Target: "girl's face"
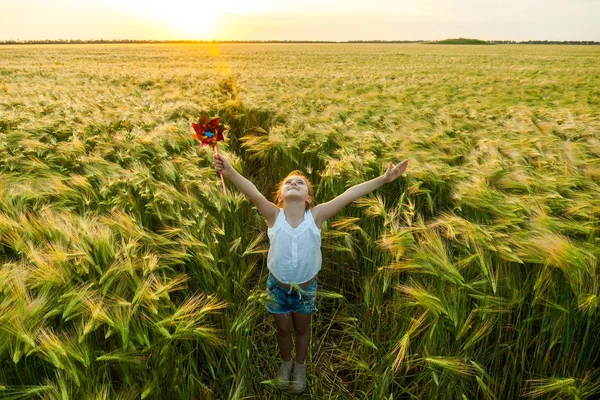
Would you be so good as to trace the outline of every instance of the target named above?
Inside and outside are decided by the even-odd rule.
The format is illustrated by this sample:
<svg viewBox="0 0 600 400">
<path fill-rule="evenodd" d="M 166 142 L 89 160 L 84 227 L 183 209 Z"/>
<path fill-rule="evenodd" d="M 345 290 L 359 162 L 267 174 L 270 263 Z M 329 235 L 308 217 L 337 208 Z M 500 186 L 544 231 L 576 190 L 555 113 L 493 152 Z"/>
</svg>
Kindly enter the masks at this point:
<svg viewBox="0 0 600 400">
<path fill-rule="evenodd" d="M 298 176 L 289 176 L 284 182 L 281 192 L 281 196 L 283 201 L 290 200 L 297 200 L 301 199 L 305 201 L 310 201 L 309 190 L 307 183 L 302 177 Z"/>
</svg>

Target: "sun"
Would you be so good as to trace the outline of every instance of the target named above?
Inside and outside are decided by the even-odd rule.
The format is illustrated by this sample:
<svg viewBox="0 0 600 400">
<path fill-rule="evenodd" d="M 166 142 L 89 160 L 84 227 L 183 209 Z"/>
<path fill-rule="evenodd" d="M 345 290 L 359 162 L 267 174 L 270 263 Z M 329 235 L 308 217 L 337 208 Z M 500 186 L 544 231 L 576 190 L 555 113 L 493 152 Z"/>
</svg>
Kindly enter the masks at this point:
<svg viewBox="0 0 600 400">
<path fill-rule="evenodd" d="M 213 39 L 218 30 L 220 17 L 229 13 L 246 13 L 254 10 L 265 0 L 99 0 L 108 5 L 113 9 L 123 11 L 131 15 L 143 18 L 149 21 L 153 21 L 165 26 L 179 39 L 191 39 L 200 40 Z"/>
<path fill-rule="evenodd" d="M 191 1 L 183 0 L 172 0 L 168 1 L 160 2 L 160 7 L 156 7 L 154 10 L 155 17 L 167 24 L 175 33 L 183 36 L 182 39 L 213 39 L 219 28 L 219 21 L 224 14 L 231 13 L 238 13 L 247 12 L 250 8 L 251 4 L 251 0 L 216 0 L 212 1 L 202 0 Z"/>
<path fill-rule="evenodd" d="M 184 1 L 178 1 L 180 7 L 173 7 L 172 5 L 156 12 L 155 18 L 165 23 L 173 30 L 174 34 L 183 36 L 180 39 L 209 39 L 210 35 L 215 33 L 217 26 L 217 21 L 221 12 L 220 8 L 209 3 L 205 4 L 199 4 L 205 1 L 183 5 Z M 164 2 L 168 4 L 173 2 Z"/>
</svg>

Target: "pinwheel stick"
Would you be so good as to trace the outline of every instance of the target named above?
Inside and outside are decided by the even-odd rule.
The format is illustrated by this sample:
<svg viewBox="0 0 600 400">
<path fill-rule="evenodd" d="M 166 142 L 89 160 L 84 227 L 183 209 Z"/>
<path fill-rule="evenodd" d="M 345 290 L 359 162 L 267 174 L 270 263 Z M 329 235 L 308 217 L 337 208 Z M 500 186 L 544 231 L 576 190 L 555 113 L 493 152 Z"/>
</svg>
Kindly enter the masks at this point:
<svg viewBox="0 0 600 400">
<path fill-rule="evenodd" d="M 225 195 L 227 194 L 226 187 L 224 182 L 223 173 L 222 171 L 219 171 L 220 176 L 222 184 L 223 191 Z M 219 155 L 217 147 L 217 146 L 215 143 L 214 149 L 217 156 Z"/>
</svg>

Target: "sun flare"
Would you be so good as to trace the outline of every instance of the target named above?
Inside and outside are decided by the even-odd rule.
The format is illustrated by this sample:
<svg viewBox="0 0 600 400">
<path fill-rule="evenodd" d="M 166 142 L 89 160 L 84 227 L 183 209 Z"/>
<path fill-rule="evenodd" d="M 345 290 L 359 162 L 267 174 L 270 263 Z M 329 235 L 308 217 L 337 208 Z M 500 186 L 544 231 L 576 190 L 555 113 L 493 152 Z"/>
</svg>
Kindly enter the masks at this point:
<svg viewBox="0 0 600 400">
<path fill-rule="evenodd" d="M 149 19 L 166 25 L 172 31 L 174 36 L 183 39 L 212 39 L 219 27 L 219 21 L 223 15 L 230 13 L 245 13 L 255 10 L 262 0 L 219 0 L 215 1 L 199 0 L 172 0 L 168 1 L 160 0 L 101 0 L 105 3 L 110 4 L 113 8 L 122 10 L 130 14 Z"/>
<path fill-rule="evenodd" d="M 167 2 L 166 6 L 162 1 L 156 17 L 167 23 L 173 29 L 186 38 L 195 39 L 212 39 L 218 30 L 220 21 L 222 16 L 228 13 L 244 13 L 250 11 L 256 4 L 249 0 L 229 0 L 209 1 L 203 0 L 199 1 L 175 0 L 176 1 Z"/>
<path fill-rule="evenodd" d="M 206 7 L 202 7 L 198 5 L 194 5 L 190 11 L 182 11 L 181 8 L 166 8 L 155 17 L 166 23 L 173 30 L 175 34 L 182 35 L 182 38 L 199 39 L 208 39 L 210 35 L 214 33 L 217 27 L 217 21 L 220 14 L 219 10 L 215 7 L 210 6 Z"/>
</svg>

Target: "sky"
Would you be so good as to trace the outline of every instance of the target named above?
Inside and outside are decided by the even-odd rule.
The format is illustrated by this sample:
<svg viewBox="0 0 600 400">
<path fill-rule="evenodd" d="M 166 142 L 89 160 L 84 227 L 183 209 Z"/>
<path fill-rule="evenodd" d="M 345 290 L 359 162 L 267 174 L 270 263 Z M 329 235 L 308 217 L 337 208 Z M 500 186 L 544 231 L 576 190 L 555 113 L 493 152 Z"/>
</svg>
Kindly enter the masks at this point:
<svg viewBox="0 0 600 400">
<path fill-rule="evenodd" d="M 488 40 L 589 40 L 600 41 L 600 0 L 367 0 L 152 0 L 0 0 L 0 40 L 84 39 L 211 40 L 314 40 L 339 41 L 366 40 L 438 40 L 461 37 Z"/>
</svg>

